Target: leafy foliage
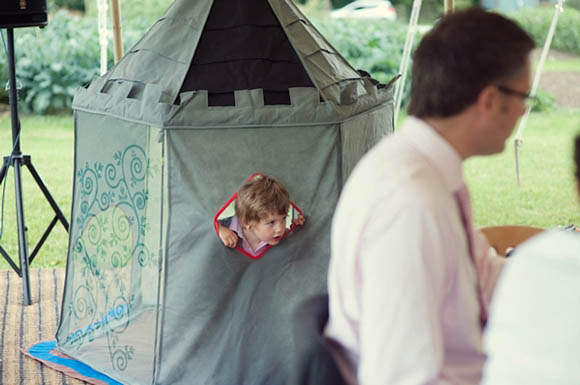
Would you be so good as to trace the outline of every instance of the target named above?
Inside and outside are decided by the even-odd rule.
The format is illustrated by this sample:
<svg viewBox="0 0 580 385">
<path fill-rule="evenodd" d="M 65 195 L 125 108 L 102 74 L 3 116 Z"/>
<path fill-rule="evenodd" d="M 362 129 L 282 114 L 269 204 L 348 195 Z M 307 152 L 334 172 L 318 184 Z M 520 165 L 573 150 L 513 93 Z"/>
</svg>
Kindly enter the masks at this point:
<svg viewBox="0 0 580 385">
<path fill-rule="evenodd" d="M 571 53 L 580 54 L 580 11 L 572 8 L 567 7 L 559 16 L 557 27 L 555 31 L 552 43 L 551 48 Z M 519 23 L 534 39 L 538 46 L 542 47 L 548 34 L 555 10 L 554 7 L 539 7 L 537 8 L 523 9 L 517 13 L 509 15 Z"/>
<path fill-rule="evenodd" d="M 140 23 L 145 22 L 150 24 L 157 20 L 174 1 L 175 0 L 120 0 L 121 15 L 123 23 L 123 27 L 125 30 L 126 24 L 132 25 L 136 20 Z M 98 12 L 96 0 L 90 0 L 86 2 L 86 17 L 97 17 Z"/>
<path fill-rule="evenodd" d="M 534 112 L 550 112 L 555 110 L 555 99 L 552 95 L 540 88 L 538 88 L 536 95 L 536 102 L 531 110 Z"/>
<path fill-rule="evenodd" d="M 70 10 L 78 11 L 83 12 L 85 11 L 85 0 L 48 0 L 47 3 L 48 10 L 52 12 L 56 10 L 64 8 Z"/>
<path fill-rule="evenodd" d="M 19 105 L 24 112 L 33 112 L 38 114 L 51 113 L 66 110 L 70 110 L 76 89 L 98 75 L 100 64 L 100 52 L 96 20 L 92 19 L 80 18 L 61 11 L 55 15 L 45 29 L 19 29 L 15 31 L 16 71 L 18 82 L 21 87 L 19 94 Z M 6 84 L 8 77 L 6 54 L 4 50 L 0 50 L 0 84 Z M 132 27 L 124 38 L 127 43 L 135 42 L 145 28 L 141 26 L 137 31 Z M 112 48 L 110 43 L 109 48 L 110 67 L 112 63 Z"/>
</svg>

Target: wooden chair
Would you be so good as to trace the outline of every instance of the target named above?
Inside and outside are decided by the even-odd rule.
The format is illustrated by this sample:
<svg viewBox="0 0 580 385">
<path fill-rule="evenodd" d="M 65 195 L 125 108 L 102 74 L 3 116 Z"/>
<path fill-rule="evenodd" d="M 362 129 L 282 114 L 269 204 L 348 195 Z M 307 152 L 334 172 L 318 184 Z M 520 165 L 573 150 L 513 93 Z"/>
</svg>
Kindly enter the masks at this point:
<svg viewBox="0 0 580 385">
<path fill-rule="evenodd" d="M 506 225 L 501 226 L 491 226 L 478 228 L 487 238 L 491 246 L 494 247 L 499 255 L 505 256 L 507 248 L 513 248 L 526 240 L 544 231 L 544 229 L 530 226 Z"/>
</svg>

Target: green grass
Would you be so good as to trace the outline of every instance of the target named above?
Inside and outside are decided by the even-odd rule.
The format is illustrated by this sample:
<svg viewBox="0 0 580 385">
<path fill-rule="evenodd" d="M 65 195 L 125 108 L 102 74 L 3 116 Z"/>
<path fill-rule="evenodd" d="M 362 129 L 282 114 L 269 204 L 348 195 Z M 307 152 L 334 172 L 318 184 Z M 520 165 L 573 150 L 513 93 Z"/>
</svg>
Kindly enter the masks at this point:
<svg viewBox="0 0 580 385">
<path fill-rule="evenodd" d="M 21 117 L 21 149 L 23 154 L 31 155 L 32 163 L 66 217 L 70 219 L 73 171 L 73 124 L 72 115 L 56 116 L 31 116 Z M 28 229 L 27 233 L 29 253 L 31 253 L 40 238 L 54 217 L 54 213 L 27 169 L 22 167 L 22 181 L 25 225 Z M 14 169 L 11 167 L 7 176 L 0 187 L 0 206 L 2 194 L 4 191 L 4 212 L 1 245 L 18 265 L 18 239 L 15 204 L 14 177 Z M 65 266 L 68 235 L 59 222 L 55 227 L 30 266 L 35 267 Z M 12 147 L 11 117 L 7 114 L 0 116 L 0 155 L 4 157 L 10 154 Z M 8 263 L 0 256 L 0 268 L 9 268 Z"/>
<path fill-rule="evenodd" d="M 572 171 L 572 141 L 574 136 L 580 132 L 580 115 L 577 111 L 559 111 L 547 113 L 535 113 L 530 116 L 524 136 L 524 145 L 520 149 L 520 159 L 521 187 L 516 185 L 513 149 L 513 140 L 508 141 L 505 151 L 501 154 L 483 158 L 469 159 L 465 165 L 465 174 L 473 196 L 475 225 L 519 224 L 540 226 L 547 228 L 570 224 L 580 224 L 580 211 Z M 31 155 L 33 163 L 66 216 L 70 218 L 73 172 L 73 121 L 70 115 L 54 117 L 28 116 L 22 117 L 22 131 L 21 144 L 23 153 Z M 23 193 L 26 225 L 30 252 L 54 216 L 53 212 L 27 170 L 23 169 Z M 3 233 L 0 244 L 14 258 L 18 258 L 18 248 L 14 196 L 13 168 L 0 188 L 0 195 L 6 183 Z M 59 223 L 53 231 L 31 266 L 36 267 L 64 266 L 66 258 L 68 235 Z M 10 154 L 12 141 L 9 115 L 0 116 L 0 154 L 4 156 Z M 8 264 L 0 257 L 0 269 L 10 268 Z"/>
<path fill-rule="evenodd" d="M 548 57 L 544 63 L 543 72 L 580 72 L 580 58 L 576 58 L 567 60 L 552 60 Z M 534 64 L 534 72 L 536 66 Z"/>
<path fill-rule="evenodd" d="M 477 226 L 507 224 L 531 225 L 550 228 L 571 224 L 580 225 L 580 207 L 573 174 L 572 150 L 573 138 L 580 133 L 580 114 L 576 111 L 561 111 L 546 113 L 534 113 L 530 115 L 526 129 L 523 135 L 523 145 L 519 150 L 521 186 L 517 187 L 514 155 L 513 136 L 507 141 L 505 152 L 493 156 L 468 159 L 465 164 L 465 176 L 471 191 L 474 208 L 474 221 Z"/>
</svg>

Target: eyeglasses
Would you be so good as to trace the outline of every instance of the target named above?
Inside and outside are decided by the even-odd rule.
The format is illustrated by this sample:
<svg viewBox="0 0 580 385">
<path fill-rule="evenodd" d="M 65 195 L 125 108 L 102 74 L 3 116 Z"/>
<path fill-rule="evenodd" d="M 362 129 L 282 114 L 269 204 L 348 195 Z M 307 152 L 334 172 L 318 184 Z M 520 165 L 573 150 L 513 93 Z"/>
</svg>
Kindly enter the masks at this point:
<svg viewBox="0 0 580 385">
<path fill-rule="evenodd" d="M 505 94 L 519 97 L 523 100 L 526 107 L 531 109 L 536 104 L 537 100 L 535 96 L 532 96 L 528 93 L 526 93 L 512 89 L 508 87 L 497 85 L 497 89 Z"/>
</svg>

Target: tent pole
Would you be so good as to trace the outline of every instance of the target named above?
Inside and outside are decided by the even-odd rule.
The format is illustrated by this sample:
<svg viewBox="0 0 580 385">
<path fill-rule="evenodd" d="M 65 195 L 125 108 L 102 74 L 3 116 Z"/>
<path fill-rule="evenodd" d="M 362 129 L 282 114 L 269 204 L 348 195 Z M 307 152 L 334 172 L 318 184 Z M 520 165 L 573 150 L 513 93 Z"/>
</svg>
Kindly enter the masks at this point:
<svg viewBox="0 0 580 385">
<path fill-rule="evenodd" d="M 413 0 L 412 10 L 411 12 L 406 39 L 399 70 L 399 74 L 401 77 L 397 83 L 394 95 L 394 115 L 395 125 L 401 107 L 407 73 L 410 59 L 411 51 L 417 29 L 418 20 L 422 4 L 422 0 Z"/>
<path fill-rule="evenodd" d="M 120 60 L 123 55 L 122 29 L 121 20 L 121 13 L 119 0 L 111 0 L 112 14 L 112 24 L 114 40 L 114 62 L 116 63 Z"/>
<path fill-rule="evenodd" d="M 558 21 L 559 15 L 564 11 L 563 4 L 564 0 L 558 0 L 558 2 L 555 6 L 555 10 L 549 31 L 545 41 L 539 61 L 537 65 L 530 93 L 531 96 L 535 96 L 537 91 L 541 75 L 553 38 Z M 518 187 L 520 186 L 520 179 L 518 155 L 518 149 L 523 145 L 523 135 L 532 107 L 527 107 L 524 114 L 520 120 L 514 141 L 514 150 L 516 173 L 516 179 Z"/>
<path fill-rule="evenodd" d="M 444 14 L 448 14 L 453 12 L 454 10 L 454 0 L 444 0 Z"/>
<path fill-rule="evenodd" d="M 107 72 L 107 51 L 108 47 L 107 30 L 107 14 L 106 16 L 108 5 L 107 0 L 96 0 L 97 4 L 98 12 L 98 17 L 97 21 L 98 25 L 99 42 L 100 50 L 100 74 L 103 75 Z"/>
</svg>

